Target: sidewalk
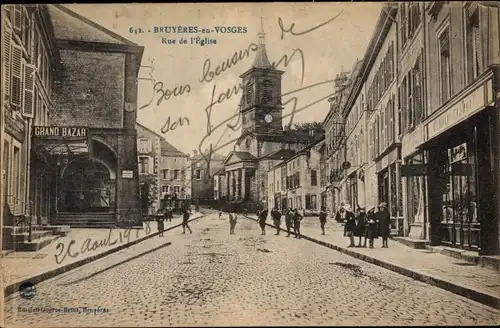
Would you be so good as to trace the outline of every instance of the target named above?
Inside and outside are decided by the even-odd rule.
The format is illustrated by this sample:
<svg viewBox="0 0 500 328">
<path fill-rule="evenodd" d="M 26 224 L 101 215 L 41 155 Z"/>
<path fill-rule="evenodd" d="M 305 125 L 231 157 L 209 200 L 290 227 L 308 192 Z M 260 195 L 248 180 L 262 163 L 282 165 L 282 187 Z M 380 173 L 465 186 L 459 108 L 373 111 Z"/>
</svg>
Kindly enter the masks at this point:
<svg viewBox="0 0 500 328">
<path fill-rule="evenodd" d="M 0 258 L 0 263 L 4 288 L 6 296 L 16 291 L 21 283 L 27 280 L 36 283 L 43 281 L 126 248 L 158 235 L 157 222 L 143 222 L 143 229 L 87 229 L 73 228 L 67 236 L 59 238 L 37 252 L 11 252 Z M 182 217 L 178 216 L 165 223 L 165 231 L 181 226 Z M 191 216 L 190 221 L 200 218 L 204 215 L 197 212 Z"/>
<path fill-rule="evenodd" d="M 375 240 L 375 248 L 346 248 L 349 244 L 349 238 L 343 236 L 343 226 L 330 219 L 327 223 L 325 229 L 326 235 L 322 235 L 318 217 L 307 217 L 302 220 L 301 233 L 303 238 L 328 247 L 362 260 L 441 288 L 489 306 L 500 309 L 500 279 L 497 271 L 479 266 L 472 265 L 468 262 L 427 250 L 414 249 L 389 239 L 389 248 L 381 249 L 381 238 Z M 249 216 L 248 218 L 256 220 L 256 216 Z M 285 228 L 283 218 L 281 228 Z M 270 223 L 268 226 L 274 227 Z"/>
</svg>

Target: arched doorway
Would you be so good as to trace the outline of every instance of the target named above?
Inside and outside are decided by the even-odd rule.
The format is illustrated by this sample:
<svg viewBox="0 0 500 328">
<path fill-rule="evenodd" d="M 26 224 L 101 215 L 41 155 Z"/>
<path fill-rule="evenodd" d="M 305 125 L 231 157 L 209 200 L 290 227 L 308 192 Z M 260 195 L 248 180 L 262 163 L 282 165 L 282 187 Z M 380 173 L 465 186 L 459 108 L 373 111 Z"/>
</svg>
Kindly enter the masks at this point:
<svg viewBox="0 0 500 328">
<path fill-rule="evenodd" d="M 92 140 L 91 150 L 92 154 L 86 154 L 73 157 L 65 166 L 61 172 L 58 191 L 58 212 L 116 212 L 116 176 L 117 160 L 116 153 L 111 150 L 108 146 L 97 140 Z"/>
<path fill-rule="evenodd" d="M 115 209 L 115 180 L 112 180 L 109 168 L 101 161 L 95 158 L 90 158 L 79 158 L 75 159 L 69 163 L 63 172 L 61 179 L 59 199 L 58 207 L 60 212 L 113 212 Z"/>
</svg>

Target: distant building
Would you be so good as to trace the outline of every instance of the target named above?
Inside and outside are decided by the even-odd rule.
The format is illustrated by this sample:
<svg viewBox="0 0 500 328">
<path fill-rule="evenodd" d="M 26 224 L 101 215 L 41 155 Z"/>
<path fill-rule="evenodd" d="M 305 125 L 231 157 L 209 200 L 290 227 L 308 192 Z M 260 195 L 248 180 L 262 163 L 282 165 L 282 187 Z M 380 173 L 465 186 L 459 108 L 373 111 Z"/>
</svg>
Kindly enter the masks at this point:
<svg viewBox="0 0 500 328">
<path fill-rule="evenodd" d="M 282 210 L 287 207 L 293 209 L 303 209 L 307 215 L 318 215 L 321 204 L 321 190 L 319 181 L 320 173 L 320 152 L 312 145 L 304 149 L 293 154 L 272 168 L 268 173 L 268 209 L 276 207 Z"/>
<path fill-rule="evenodd" d="M 223 163 L 226 157 L 215 152 L 211 154 L 209 150 L 205 150 L 202 155 L 195 150 L 190 158 L 191 162 L 191 173 L 192 177 L 191 182 L 191 191 L 193 199 L 200 198 L 205 198 L 212 199 L 215 197 L 214 190 L 214 179 L 217 173 L 221 171 L 224 167 Z"/>
<path fill-rule="evenodd" d="M 239 105 L 242 125 L 242 132 L 235 145 L 233 150 L 224 161 L 224 168 L 226 176 L 226 183 L 228 192 L 227 199 L 231 201 L 249 201 L 258 206 L 268 206 L 268 171 L 277 164 L 275 159 L 268 156 L 282 149 L 295 151 L 299 150 L 319 139 L 323 138 L 322 133 L 312 134 L 308 131 L 285 130 L 283 126 L 283 111 L 281 91 L 281 81 L 283 72 L 273 67 L 267 56 L 265 41 L 265 34 L 262 25 L 258 34 L 259 40 L 255 59 L 251 67 L 244 73 L 240 77 L 244 86 L 243 96 Z"/>
<path fill-rule="evenodd" d="M 166 197 L 176 197 L 179 199 L 189 199 L 191 194 L 191 173 L 189 156 L 174 147 L 165 138 L 141 124 L 137 123 L 138 170 L 142 188 L 146 182 L 149 187 L 149 212 L 153 213 L 160 208 L 160 200 Z"/>
</svg>

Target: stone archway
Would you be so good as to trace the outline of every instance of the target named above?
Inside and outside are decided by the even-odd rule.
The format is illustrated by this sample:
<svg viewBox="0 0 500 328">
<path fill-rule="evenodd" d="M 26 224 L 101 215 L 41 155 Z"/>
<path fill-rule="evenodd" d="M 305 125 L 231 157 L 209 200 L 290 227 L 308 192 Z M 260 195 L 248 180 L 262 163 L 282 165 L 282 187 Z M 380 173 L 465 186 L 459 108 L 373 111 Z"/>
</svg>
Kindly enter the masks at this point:
<svg viewBox="0 0 500 328">
<path fill-rule="evenodd" d="M 99 140 L 92 140 L 91 153 L 83 156 L 73 157 L 64 167 L 61 171 L 60 180 L 58 212 L 116 212 L 116 184 L 118 163 L 118 159 L 114 150 Z"/>
</svg>

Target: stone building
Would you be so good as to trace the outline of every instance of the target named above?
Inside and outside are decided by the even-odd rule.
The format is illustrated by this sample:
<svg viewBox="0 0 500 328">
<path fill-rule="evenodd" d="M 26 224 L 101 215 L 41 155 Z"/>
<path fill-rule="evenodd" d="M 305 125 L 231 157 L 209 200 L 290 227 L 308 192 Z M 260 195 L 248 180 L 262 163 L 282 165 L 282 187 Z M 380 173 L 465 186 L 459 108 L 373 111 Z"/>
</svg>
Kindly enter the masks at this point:
<svg viewBox="0 0 500 328">
<path fill-rule="evenodd" d="M 136 81 L 142 57 L 143 48 L 60 5 L 38 5 L 32 6 L 13 5 L 2 7 L 6 29 L 2 30 L 4 77 L 4 99 L 2 111 L 8 119 L 5 137 L 2 142 L 5 174 L 4 192 L 14 212 L 43 217 L 50 223 L 80 226 L 142 225 L 139 201 L 139 181 L 137 169 L 136 123 L 137 93 Z"/>
<path fill-rule="evenodd" d="M 258 34 L 259 40 L 255 59 L 251 68 L 241 75 L 243 89 L 243 95 L 239 104 L 242 126 L 242 132 L 235 144 L 234 149 L 226 158 L 224 162 L 224 171 L 226 175 L 226 188 L 229 192 L 227 198 L 232 201 L 248 201 L 267 206 L 268 171 L 276 164 L 276 159 L 269 155 L 283 149 L 292 150 L 300 150 L 317 138 L 322 136 L 316 135 L 311 136 L 307 133 L 297 133 L 291 130 L 286 132 L 283 127 L 283 109 L 281 97 L 281 79 L 284 72 L 277 69 L 270 63 L 266 52 L 265 35 L 262 24 Z"/>
<path fill-rule="evenodd" d="M 148 184 L 149 196 L 149 214 L 154 213 L 161 208 L 161 199 L 172 197 L 179 199 L 189 199 L 191 194 L 191 172 L 189 155 L 180 151 L 168 142 L 164 137 L 141 124 L 137 123 L 138 167 L 139 177 L 141 186 L 144 188 L 144 184 Z"/>
<path fill-rule="evenodd" d="M 193 152 L 193 156 L 190 157 L 191 165 L 190 164 L 191 176 L 191 191 L 193 199 L 212 199 L 215 197 L 214 188 L 214 180 L 217 175 L 224 167 L 223 163 L 226 157 L 215 152 L 211 152 L 207 148 L 203 153 Z"/>
<path fill-rule="evenodd" d="M 499 168 L 498 137 L 500 68 L 500 45 L 499 34 L 500 8 L 493 2 L 442 3 L 433 1 L 425 4 L 424 34 L 426 65 L 426 105 L 422 120 L 423 130 L 423 143 L 414 145 L 423 151 L 427 178 L 427 190 L 429 229 L 428 239 L 432 245 L 444 245 L 477 252 L 481 255 L 500 255 L 499 228 L 498 176 Z"/>
</svg>

